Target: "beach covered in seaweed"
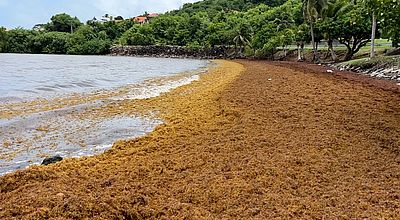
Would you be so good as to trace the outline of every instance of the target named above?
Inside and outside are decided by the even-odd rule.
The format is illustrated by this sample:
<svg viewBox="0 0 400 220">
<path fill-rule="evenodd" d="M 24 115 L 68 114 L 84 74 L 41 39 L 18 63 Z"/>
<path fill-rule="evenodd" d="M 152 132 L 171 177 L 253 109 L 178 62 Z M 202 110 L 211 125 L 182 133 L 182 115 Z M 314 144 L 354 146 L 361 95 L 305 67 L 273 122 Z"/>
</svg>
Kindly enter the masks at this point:
<svg viewBox="0 0 400 220">
<path fill-rule="evenodd" d="M 127 113 L 141 115 L 155 114 L 165 122 L 145 137 L 116 142 L 110 150 L 99 156 L 70 159 L 45 167 L 34 167 L 0 177 L 0 219 L 38 219 L 49 218 L 72 219 L 255 219 L 291 218 L 306 219 L 358 219 L 362 218 L 379 219 L 400 219 L 400 94 L 398 88 L 390 82 L 367 79 L 360 76 L 350 77 L 344 73 L 328 74 L 324 68 L 316 65 L 271 63 L 262 61 L 215 61 L 219 65 L 212 68 L 198 80 L 157 97 L 140 100 L 121 100 L 99 108 L 92 108 L 87 114 L 98 117 Z M 83 111 L 82 117 L 87 117 Z"/>
</svg>

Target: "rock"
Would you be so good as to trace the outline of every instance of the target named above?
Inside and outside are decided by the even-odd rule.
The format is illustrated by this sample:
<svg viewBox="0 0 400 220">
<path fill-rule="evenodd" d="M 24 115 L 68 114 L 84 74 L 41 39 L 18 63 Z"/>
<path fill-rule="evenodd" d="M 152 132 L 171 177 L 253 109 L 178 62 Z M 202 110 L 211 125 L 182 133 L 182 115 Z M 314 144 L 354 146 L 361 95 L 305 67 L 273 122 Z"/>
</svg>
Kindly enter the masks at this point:
<svg viewBox="0 0 400 220">
<path fill-rule="evenodd" d="M 42 163 L 42 165 L 48 165 L 62 161 L 64 159 L 61 156 L 57 155 L 52 157 L 46 158 L 44 159 Z"/>
<path fill-rule="evenodd" d="M 327 70 L 327 73 L 333 73 L 333 70 Z"/>
</svg>

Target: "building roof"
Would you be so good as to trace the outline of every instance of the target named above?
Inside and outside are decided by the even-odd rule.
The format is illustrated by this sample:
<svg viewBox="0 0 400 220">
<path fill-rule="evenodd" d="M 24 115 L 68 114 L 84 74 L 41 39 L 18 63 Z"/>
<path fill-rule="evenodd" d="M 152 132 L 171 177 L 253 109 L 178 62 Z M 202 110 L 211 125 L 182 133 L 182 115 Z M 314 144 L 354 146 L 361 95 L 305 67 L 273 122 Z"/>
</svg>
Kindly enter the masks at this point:
<svg viewBox="0 0 400 220">
<path fill-rule="evenodd" d="M 147 17 L 139 16 L 140 17 L 135 17 L 133 20 L 140 23 L 143 23 L 147 21 Z"/>
<path fill-rule="evenodd" d="M 160 15 L 157 13 L 152 13 L 147 16 L 147 17 L 152 18 L 157 17 Z"/>
</svg>

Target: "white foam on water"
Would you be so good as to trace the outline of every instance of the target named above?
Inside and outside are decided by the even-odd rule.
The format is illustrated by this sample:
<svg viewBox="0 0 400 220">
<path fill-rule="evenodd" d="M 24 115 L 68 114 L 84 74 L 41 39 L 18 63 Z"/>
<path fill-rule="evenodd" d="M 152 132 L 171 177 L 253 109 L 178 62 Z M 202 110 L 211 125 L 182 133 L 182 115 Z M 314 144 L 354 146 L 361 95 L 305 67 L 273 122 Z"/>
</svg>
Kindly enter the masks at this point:
<svg viewBox="0 0 400 220">
<path fill-rule="evenodd" d="M 12 171 L 9 171 L 5 172 L 0 172 L 0 176 L 2 176 L 12 173 Z"/>
<path fill-rule="evenodd" d="M 107 145 L 103 145 L 95 146 L 94 149 L 96 150 L 100 150 L 109 149 L 114 145 L 112 144 L 105 144 Z"/>
<path fill-rule="evenodd" d="M 124 100 L 129 99 L 127 100 L 142 99 L 147 99 L 159 96 L 164 93 L 167 93 L 174 89 L 192 83 L 193 81 L 197 81 L 201 78 L 200 77 L 199 75 L 191 75 L 193 76 L 185 77 L 185 78 L 173 81 L 169 81 L 165 82 L 162 84 L 158 85 L 154 85 L 138 88 L 133 88 L 131 91 L 124 95 L 119 97 L 114 97 L 110 99 L 112 100 Z"/>
</svg>

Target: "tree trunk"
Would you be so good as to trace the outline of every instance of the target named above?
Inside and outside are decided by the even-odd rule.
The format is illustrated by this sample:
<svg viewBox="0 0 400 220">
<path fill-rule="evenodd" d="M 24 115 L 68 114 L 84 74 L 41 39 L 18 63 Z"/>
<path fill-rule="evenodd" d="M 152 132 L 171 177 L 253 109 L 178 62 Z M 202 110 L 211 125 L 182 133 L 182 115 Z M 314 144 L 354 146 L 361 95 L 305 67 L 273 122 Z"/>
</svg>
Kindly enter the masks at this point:
<svg viewBox="0 0 400 220">
<path fill-rule="evenodd" d="M 287 51 L 286 46 L 282 47 L 284 48 L 284 59 L 286 59 L 287 55 Z"/>
<path fill-rule="evenodd" d="M 301 54 L 300 45 L 301 44 L 297 43 L 297 52 L 298 54 L 297 61 L 301 61 Z"/>
<path fill-rule="evenodd" d="M 376 30 L 377 26 L 376 15 L 375 11 L 373 11 L 372 16 L 372 28 L 371 41 L 371 45 L 370 58 L 376 57 L 375 56 L 375 40 Z"/>
<path fill-rule="evenodd" d="M 302 41 L 300 45 L 301 51 L 301 60 L 304 61 L 305 60 L 304 55 L 304 42 Z"/>
<path fill-rule="evenodd" d="M 345 56 L 344 61 L 346 61 L 350 60 L 353 56 L 354 53 L 351 47 L 347 45 L 346 44 L 347 50 L 347 52 Z"/>
<path fill-rule="evenodd" d="M 346 55 L 344 59 L 344 61 L 348 61 L 352 59 L 352 55 L 353 56 L 351 52 L 347 52 L 349 53 L 346 53 Z"/>
<path fill-rule="evenodd" d="M 238 54 L 237 42 L 235 45 L 234 51 L 235 49 L 235 54 L 234 52 L 235 56 L 234 58 L 237 58 Z"/>
<path fill-rule="evenodd" d="M 328 40 L 328 51 L 331 55 L 332 60 L 335 61 L 337 60 L 337 57 L 333 49 L 333 40 L 334 39 L 330 38 Z"/>
<path fill-rule="evenodd" d="M 315 41 L 314 30 L 314 26 L 313 22 L 310 22 L 311 39 L 311 41 L 313 49 L 313 61 L 315 61 L 317 57 L 317 53 Z"/>
</svg>

